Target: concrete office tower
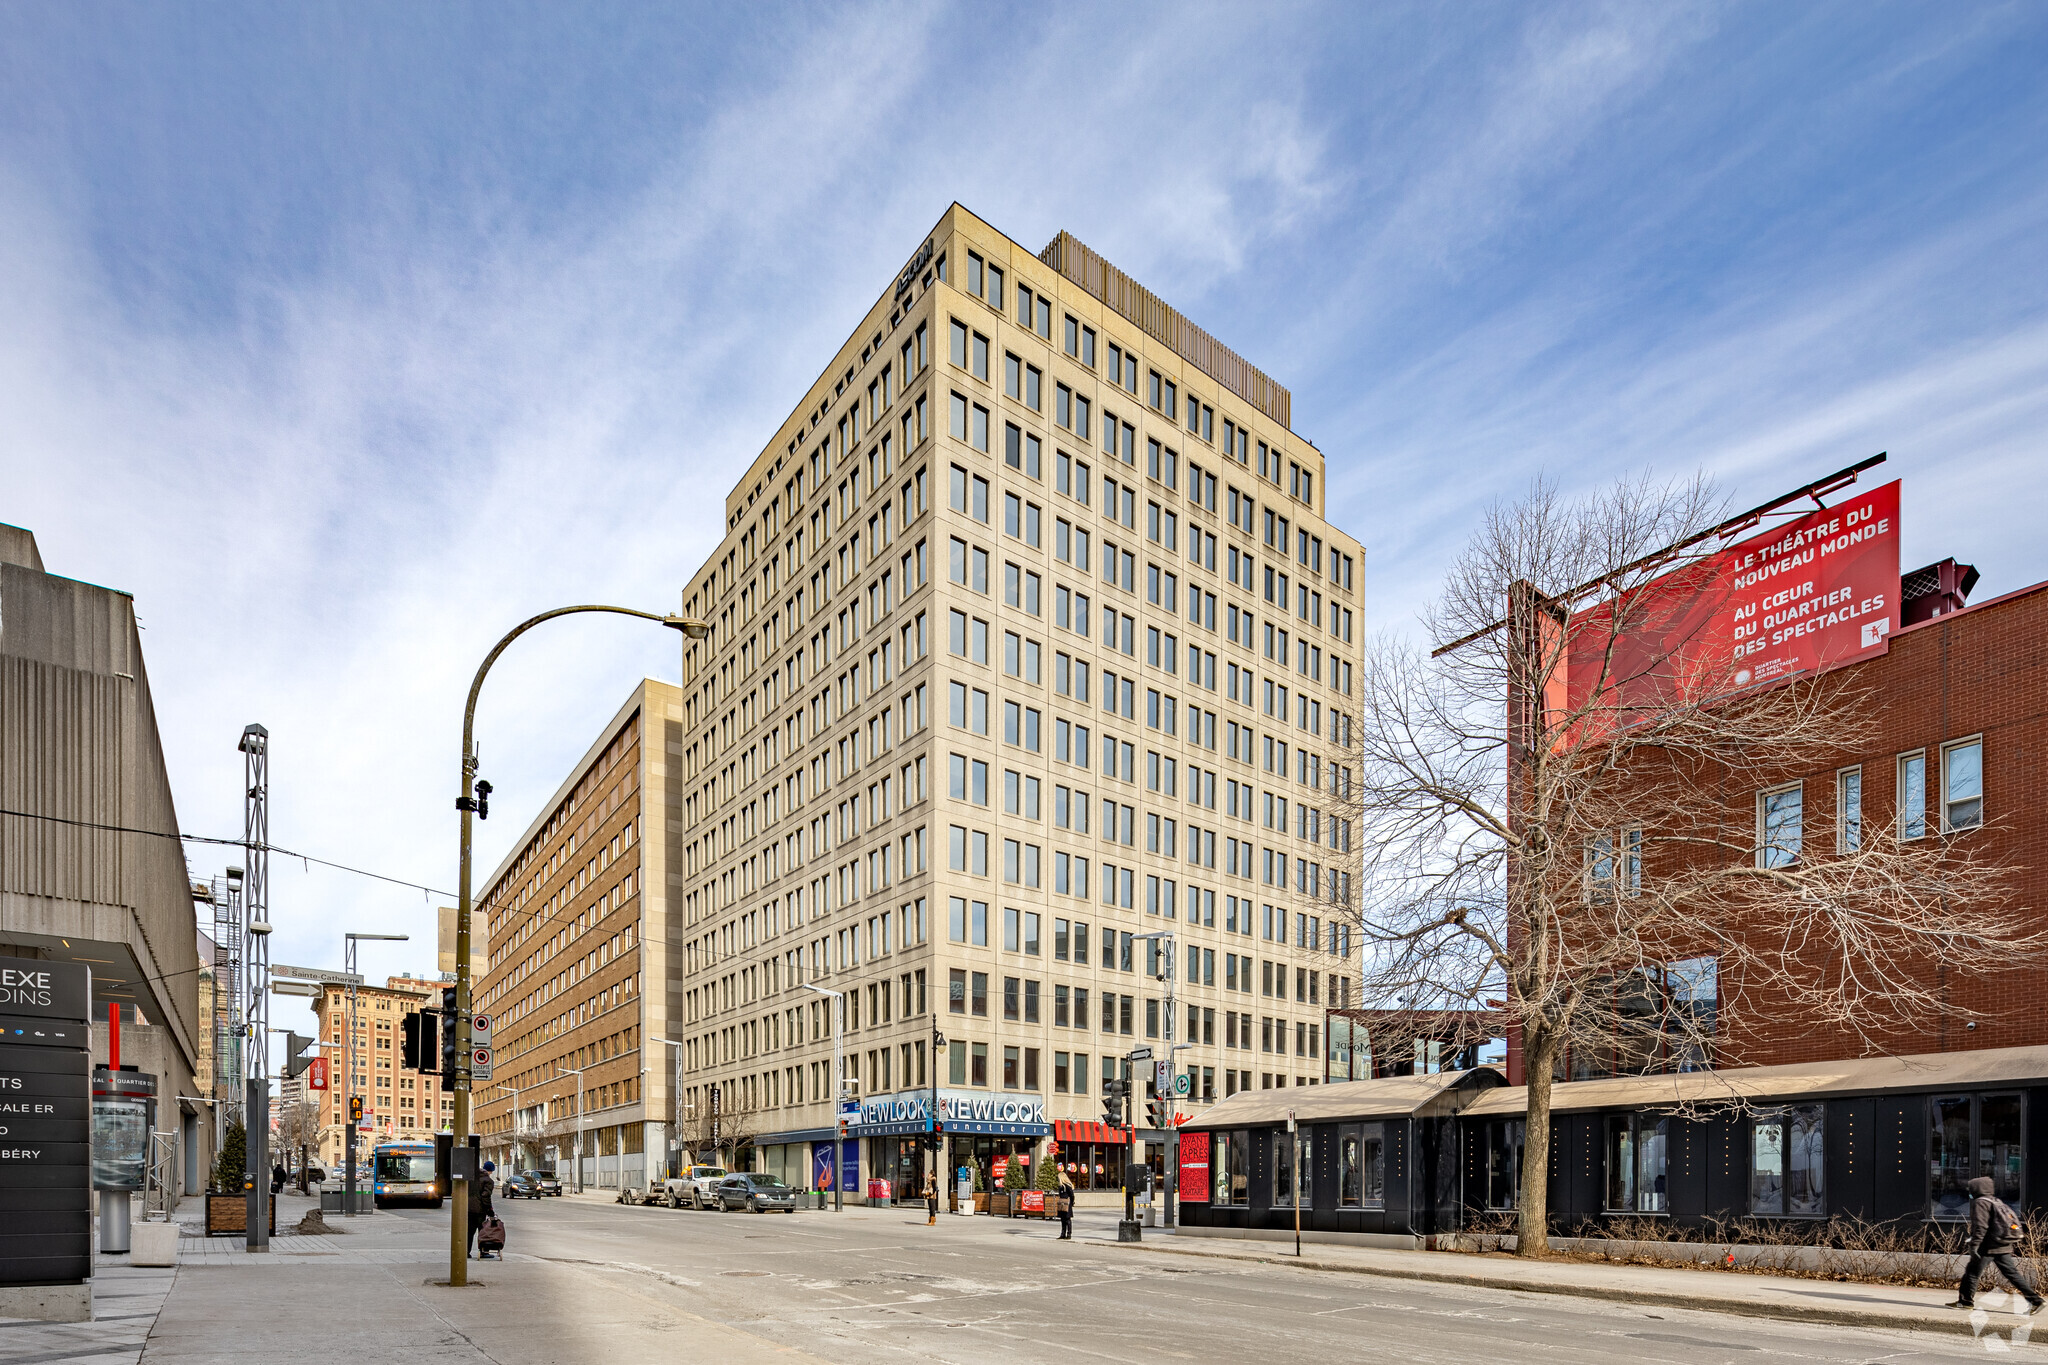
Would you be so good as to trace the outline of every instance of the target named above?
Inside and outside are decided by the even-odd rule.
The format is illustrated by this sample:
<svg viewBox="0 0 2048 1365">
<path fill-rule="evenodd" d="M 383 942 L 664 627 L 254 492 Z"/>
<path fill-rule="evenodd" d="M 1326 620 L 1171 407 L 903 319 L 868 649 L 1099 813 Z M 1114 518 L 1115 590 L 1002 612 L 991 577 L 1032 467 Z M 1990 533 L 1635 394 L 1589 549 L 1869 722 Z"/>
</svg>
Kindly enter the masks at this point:
<svg viewBox="0 0 2048 1365">
<path fill-rule="evenodd" d="M 31 532 L 0 524 L 0 806 L 13 813 L 0 816 L 0 955 L 85 964 L 92 972 L 95 1065 L 108 1063 L 108 1005 L 122 1007 L 121 1061 L 157 1076 L 156 1129 L 179 1134 L 174 1167 L 183 1193 L 202 1189 L 213 1157 L 213 1116 L 204 1101 L 210 1076 L 199 1060 L 210 1019 L 199 1011 L 200 960 L 194 906 L 130 593 L 47 574 Z"/>
<path fill-rule="evenodd" d="M 1351 1004 L 1352 942 L 1334 922 L 1348 834 L 1323 812 L 1354 684 L 1360 545 L 1325 522 L 1323 455 L 1289 427 L 1289 393 L 1065 233 L 1037 255 L 955 205 L 915 250 L 726 500 L 726 539 L 686 584 L 683 614 L 711 622 L 710 638 L 687 645 L 682 688 L 644 683 L 596 747 L 621 750 L 639 775 L 625 815 L 555 811 L 490 882 L 492 958 L 501 1039 L 531 1037 L 535 1017 L 567 1035 L 616 1094 L 630 1119 L 675 1125 L 658 1138 L 810 1184 L 835 1135 L 829 998 L 805 987 L 844 992 L 846 1080 L 865 1103 L 841 1177 L 857 1195 L 881 1177 L 896 1197 L 921 1186 L 923 1117 L 935 1080 L 953 1139 L 944 1167 L 1041 1151 L 1053 1135 L 1084 1186 L 1111 1183 L 1129 1148 L 1101 1126 L 1103 1084 L 1143 1044 L 1188 1078 L 1182 1113 L 1243 1088 L 1316 1084 L 1324 1073 L 1325 1009 Z M 618 856 L 660 855 L 662 869 L 628 873 L 644 904 L 630 947 L 648 950 L 638 1025 L 681 1046 L 681 1105 L 670 1096 L 668 1048 L 606 1058 L 615 1025 L 574 1025 L 617 922 L 583 903 L 615 876 L 588 857 L 615 844 L 614 826 L 645 835 Z M 1155 956 L 1134 934 L 1174 933 L 1173 1017 Z M 521 1099 L 532 1122 L 553 1121 L 574 1077 Z M 1147 1134 L 1148 1070 L 1134 1086 L 1140 1143 Z M 542 1073 L 514 1056 L 498 1065 L 531 1086 Z M 561 830 L 592 825 L 571 853 Z"/>
</svg>

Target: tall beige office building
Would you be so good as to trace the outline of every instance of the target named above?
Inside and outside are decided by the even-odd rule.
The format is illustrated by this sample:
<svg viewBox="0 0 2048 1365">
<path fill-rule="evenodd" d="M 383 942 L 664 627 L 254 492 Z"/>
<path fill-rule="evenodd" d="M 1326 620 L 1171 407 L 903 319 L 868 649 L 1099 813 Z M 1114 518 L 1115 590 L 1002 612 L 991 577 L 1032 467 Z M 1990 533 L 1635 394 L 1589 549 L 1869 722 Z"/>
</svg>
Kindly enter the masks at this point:
<svg viewBox="0 0 2048 1365">
<path fill-rule="evenodd" d="M 833 1157 L 838 1092 L 860 1100 L 836 1173 L 858 1197 L 878 1178 L 895 1194 L 920 1187 L 932 1097 L 949 1134 L 945 1170 L 1017 1153 L 1042 1159 L 1051 1136 L 1084 1184 L 1111 1184 L 1130 1147 L 1101 1124 L 1103 1087 L 1137 1046 L 1172 1061 L 1184 1114 L 1241 1088 L 1313 1084 L 1324 1074 L 1325 1010 L 1350 1005 L 1351 942 L 1334 917 L 1349 833 L 1325 812 L 1354 683 L 1359 545 L 1324 522 L 1322 455 L 1289 429 L 1288 392 L 1064 233 L 1039 257 L 953 206 L 728 498 L 726 540 L 684 588 L 684 612 L 713 626 L 685 655 L 683 684 L 640 681 L 483 887 L 490 953 L 477 1004 L 493 1016 L 497 1077 L 476 1095 L 484 1142 L 512 1165 L 553 1163 L 597 1186 L 645 1184 L 684 1155 L 717 1149 L 807 1186 Z M 843 999 L 844 1084 L 835 1084 L 832 1012 Z M 1139 1069 L 1138 1138 L 1148 1144 L 1149 1069 Z"/>
<path fill-rule="evenodd" d="M 666 932 L 665 1035 L 681 1043 L 683 1131 L 692 1146 L 746 1139 L 755 1165 L 814 1186 L 835 1138 L 832 1007 L 844 999 L 845 1088 L 862 1102 L 838 1176 L 856 1193 L 882 1178 L 898 1196 L 922 1184 L 922 1134 L 935 1088 L 949 1143 L 944 1170 L 1017 1152 L 1042 1159 L 1049 1136 L 1089 1183 L 1109 1183 L 1128 1150 L 1101 1128 L 1103 1084 L 1143 1045 L 1185 1079 L 1184 1114 L 1241 1088 L 1314 1084 L 1323 1073 L 1325 1009 L 1351 1004 L 1352 944 L 1337 915 L 1350 832 L 1326 813 L 1353 694 L 1360 545 L 1324 520 L 1323 455 L 1290 428 L 1289 392 L 1065 233 L 1036 255 L 956 205 L 920 245 L 728 498 L 726 539 L 684 589 L 684 612 L 714 627 L 686 656 L 679 738 L 662 757 L 682 798 L 668 825 Z M 1145 1119 L 1150 1064 L 1138 1071 L 1139 1142 L 1158 1138 Z"/>
</svg>

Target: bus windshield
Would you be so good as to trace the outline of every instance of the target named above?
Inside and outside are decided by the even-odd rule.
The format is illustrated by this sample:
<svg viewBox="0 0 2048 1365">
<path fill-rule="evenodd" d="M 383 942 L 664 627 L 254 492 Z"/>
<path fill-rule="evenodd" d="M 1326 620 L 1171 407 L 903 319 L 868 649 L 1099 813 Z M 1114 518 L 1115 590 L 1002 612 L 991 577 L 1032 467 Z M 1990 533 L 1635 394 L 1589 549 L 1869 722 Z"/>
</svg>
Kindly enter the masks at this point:
<svg viewBox="0 0 2048 1365">
<path fill-rule="evenodd" d="M 432 1152 L 402 1152 L 380 1151 L 375 1154 L 374 1177 L 378 1183 L 431 1183 L 435 1178 L 435 1160 Z"/>
</svg>

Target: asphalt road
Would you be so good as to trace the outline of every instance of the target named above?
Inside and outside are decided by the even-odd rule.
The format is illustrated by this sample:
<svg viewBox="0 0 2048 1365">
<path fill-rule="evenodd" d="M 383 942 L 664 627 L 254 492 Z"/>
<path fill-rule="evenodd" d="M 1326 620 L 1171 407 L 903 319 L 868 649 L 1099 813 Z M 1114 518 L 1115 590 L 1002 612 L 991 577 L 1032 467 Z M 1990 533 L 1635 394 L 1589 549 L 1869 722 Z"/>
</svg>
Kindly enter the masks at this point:
<svg viewBox="0 0 2048 1365">
<path fill-rule="evenodd" d="M 1112 1214 L 1083 1211 L 1074 1243 L 1056 1242 L 1057 1223 L 943 1216 L 928 1228 L 921 1211 L 876 1210 L 755 1216 L 633 1207 L 564 1199 L 500 1204 L 514 1256 L 552 1262 L 593 1286 L 618 1285 L 622 1316 L 668 1309 L 713 1322 L 788 1353 L 844 1362 L 1078 1362 L 1391 1360 L 1421 1362 L 1763 1362 L 1777 1360 L 1902 1363 L 1985 1359 L 1987 1344 L 1964 1339 L 1792 1323 L 1508 1291 L 1486 1291 L 1240 1262 L 1214 1264 L 1176 1255 L 1090 1243 L 1113 1232 Z M 395 1217 L 439 1220 L 443 1216 L 402 1211 Z M 2048 1354 L 2042 1345 L 2024 1345 L 2015 1354 Z"/>
</svg>

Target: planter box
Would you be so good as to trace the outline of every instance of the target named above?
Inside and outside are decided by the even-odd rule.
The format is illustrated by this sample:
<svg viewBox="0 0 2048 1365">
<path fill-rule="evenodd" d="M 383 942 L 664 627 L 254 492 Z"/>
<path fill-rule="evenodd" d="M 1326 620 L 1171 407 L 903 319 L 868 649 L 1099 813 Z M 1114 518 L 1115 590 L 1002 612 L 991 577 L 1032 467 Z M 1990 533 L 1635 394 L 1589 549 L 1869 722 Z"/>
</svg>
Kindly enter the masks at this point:
<svg viewBox="0 0 2048 1365">
<path fill-rule="evenodd" d="M 246 1212 L 246 1193 L 221 1194 L 210 1192 L 205 1195 L 206 1223 L 206 1235 L 247 1235 Z M 270 1234 L 275 1237 L 276 1202 L 274 1198 L 269 1202 Z"/>
<path fill-rule="evenodd" d="M 990 1195 L 985 1192 L 976 1192 L 973 1196 L 973 1209 L 975 1213 L 987 1213 L 990 1209 Z"/>
<path fill-rule="evenodd" d="M 988 1204 L 988 1210 L 993 1216 L 1006 1217 L 1011 1215 L 1012 1198 L 1008 1192 L 992 1192 L 987 1196 Z"/>
</svg>

